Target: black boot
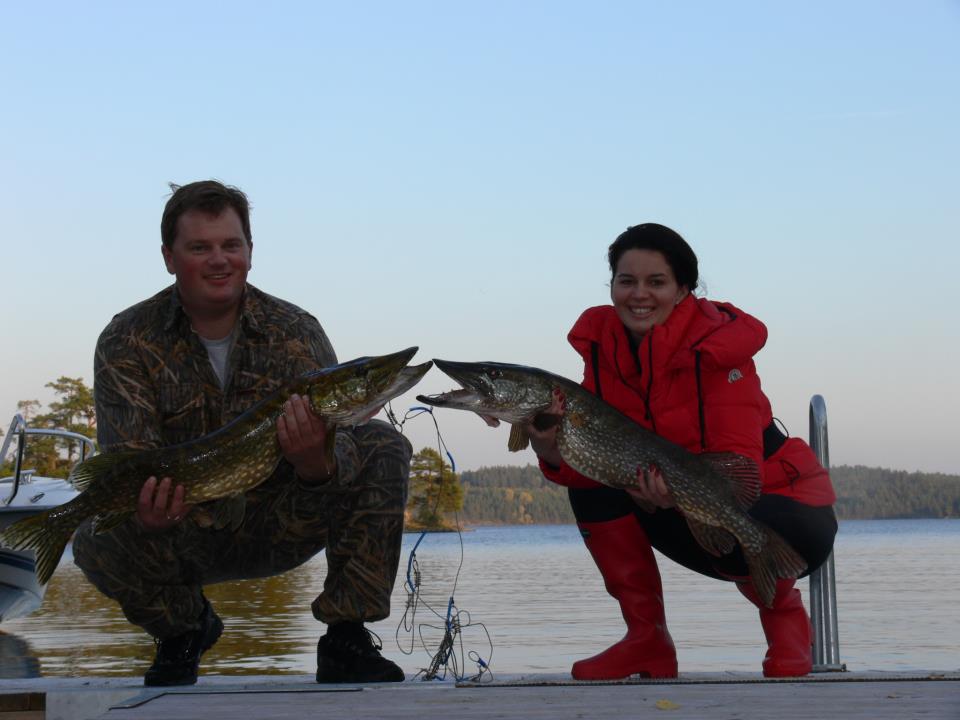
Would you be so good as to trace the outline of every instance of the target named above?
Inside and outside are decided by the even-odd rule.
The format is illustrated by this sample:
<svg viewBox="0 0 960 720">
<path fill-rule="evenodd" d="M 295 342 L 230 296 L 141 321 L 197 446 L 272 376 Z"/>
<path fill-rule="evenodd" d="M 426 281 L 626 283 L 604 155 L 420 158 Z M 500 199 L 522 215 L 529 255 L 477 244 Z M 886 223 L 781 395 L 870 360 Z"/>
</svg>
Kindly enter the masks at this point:
<svg viewBox="0 0 960 720">
<path fill-rule="evenodd" d="M 374 635 L 361 624 L 344 622 L 330 625 L 326 634 L 319 639 L 317 649 L 317 665 L 316 682 L 321 683 L 379 682 L 401 682 L 405 680 L 405 675 L 401 668 L 381 655 L 382 644 L 373 640 Z"/>
<path fill-rule="evenodd" d="M 213 610 L 208 600 L 205 605 L 200 617 L 201 625 L 199 629 L 190 631 L 174 637 L 158 640 L 155 661 L 144 675 L 144 686 L 164 686 L 191 685 L 196 684 L 201 654 L 216 643 L 223 630 L 223 623 Z"/>
</svg>

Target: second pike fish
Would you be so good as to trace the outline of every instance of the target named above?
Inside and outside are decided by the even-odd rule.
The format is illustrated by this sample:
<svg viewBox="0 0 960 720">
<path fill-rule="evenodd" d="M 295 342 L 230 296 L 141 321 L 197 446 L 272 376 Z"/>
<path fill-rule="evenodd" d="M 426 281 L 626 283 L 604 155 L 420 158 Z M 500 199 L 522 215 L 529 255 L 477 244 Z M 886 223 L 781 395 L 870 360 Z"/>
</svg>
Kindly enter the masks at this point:
<svg viewBox="0 0 960 720">
<path fill-rule="evenodd" d="M 778 534 L 745 512 L 760 494 L 761 484 L 758 468 L 752 460 L 733 453 L 696 454 L 651 432 L 576 383 L 537 368 L 493 362 L 464 363 L 434 359 L 435 366 L 461 384 L 462 389 L 431 396 L 418 396 L 419 401 L 435 406 L 469 410 L 511 423 L 510 449 L 514 451 L 527 447 L 528 439 L 521 427 L 551 407 L 555 391 L 564 399 L 564 411 L 558 420 L 557 445 L 563 460 L 578 473 L 610 487 L 627 489 L 638 486 L 638 472 L 651 466 L 658 468 L 697 542 L 717 558 L 730 552 L 740 542 L 756 591 L 769 608 L 772 603 L 778 577 L 797 577 L 807 569 L 804 559 Z"/>
<path fill-rule="evenodd" d="M 391 399 L 412 388 L 431 367 L 430 362 L 415 366 L 407 365 L 418 349 L 414 347 L 388 355 L 362 358 L 310 372 L 287 383 L 227 425 L 201 438 L 177 445 L 148 450 L 111 452 L 97 455 L 77 465 L 69 478 L 82 493 L 68 503 L 14 524 L 0 532 L 0 544 L 16 549 L 35 549 L 37 557 L 37 576 L 41 583 L 48 582 L 73 532 L 86 518 L 95 517 L 99 533 L 125 521 L 136 509 L 140 490 L 148 476 L 169 477 L 185 488 L 185 503 L 194 504 L 222 498 L 239 497 L 267 479 L 275 470 L 282 456 L 275 428 L 285 401 L 294 393 L 309 397 L 312 410 L 330 425 L 359 423 Z"/>
</svg>

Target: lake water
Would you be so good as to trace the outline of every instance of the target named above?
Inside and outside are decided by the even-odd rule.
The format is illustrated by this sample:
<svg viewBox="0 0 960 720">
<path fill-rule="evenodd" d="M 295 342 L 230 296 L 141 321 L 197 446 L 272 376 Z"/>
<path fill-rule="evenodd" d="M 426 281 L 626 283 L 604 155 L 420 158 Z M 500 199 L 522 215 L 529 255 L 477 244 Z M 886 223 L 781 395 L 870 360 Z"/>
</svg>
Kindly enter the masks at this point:
<svg viewBox="0 0 960 720">
<path fill-rule="evenodd" d="M 481 657 L 494 673 L 566 673 L 574 660 L 602 650 L 625 632 L 616 602 L 604 592 L 601 580 L 573 525 L 484 527 L 457 534 L 427 534 L 417 548 L 416 559 L 421 576 L 420 597 L 413 623 L 402 623 L 408 597 L 404 587 L 409 552 L 420 535 L 406 534 L 391 618 L 371 626 L 383 638 L 384 654 L 399 663 L 409 675 L 428 667 L 438 647 L 451 592 L 462 629 L 456 646 L 459 672 L 469 677 L 477 672 L 473 657 Z M 960 670 L 960 520 L 842 521 L 835 550 L 841 659 L 850 671 Z M 116 606 L 91 587 L 71 561 L 64 561 L 52 580 L 42 607 L 31 616 L 4 623 L 0 635 L 0 673 L 11 676 L 141 675 L 153 658 L 153 641 L 126 621 Z M 280 577 L 210 586 L 207 593 L 225 623 L 224 636 L 203 658 L 203 674 L 257 674 L 310 673 L 315 670 L 315 644 L 324 627 L 312 618 L 309 607 L 325 576 L 323 555 Z M 668 623 L 677 647 L 681 672 L 733 670 L 758 672 L 765 648 L 756 610 L 729 584 L 703 578 L 660 557 Z M 800 583 L 808 609 L 808 581 Z"/>
</svg>

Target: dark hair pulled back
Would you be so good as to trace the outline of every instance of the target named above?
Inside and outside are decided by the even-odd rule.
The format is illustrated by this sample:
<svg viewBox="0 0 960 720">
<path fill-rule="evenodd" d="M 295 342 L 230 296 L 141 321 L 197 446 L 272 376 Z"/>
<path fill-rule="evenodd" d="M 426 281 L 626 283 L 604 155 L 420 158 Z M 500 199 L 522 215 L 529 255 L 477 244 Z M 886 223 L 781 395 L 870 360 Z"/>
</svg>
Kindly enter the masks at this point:
<svg viewBox="0 0 960 720">
<path fill-rule="evenodd" d="M 657 223 L 644 223 L 630 227 L 618 236 L 608 249 L 608 260 L 612 277 L 615 276 L 618 263 L 625 252 L 634 249 L 658 251 L 663 255 L 671 268 L 679 285 L 684 286 L 692 292 L 697 286 L 699 276 L 697 256 L 687 242 L 676 231 Z"/>
</svg>

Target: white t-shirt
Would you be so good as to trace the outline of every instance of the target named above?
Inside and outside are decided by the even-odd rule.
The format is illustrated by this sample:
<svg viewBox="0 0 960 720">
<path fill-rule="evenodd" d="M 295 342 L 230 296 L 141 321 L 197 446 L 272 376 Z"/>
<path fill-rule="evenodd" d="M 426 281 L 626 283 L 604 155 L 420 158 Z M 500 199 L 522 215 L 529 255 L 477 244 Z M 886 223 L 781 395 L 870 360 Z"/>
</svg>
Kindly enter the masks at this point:
<svg viewBox="0 0 960 720">
<path fill-rule="evenodd" d="M 234 333 L 232 332 L 222 339 L 212 340 L 199 336 L 201 341 L 205 347 L 210 361 L 221 388 L 224 386 L 227 363 L 230 351 L 234 338 Z"/>
</svg>

